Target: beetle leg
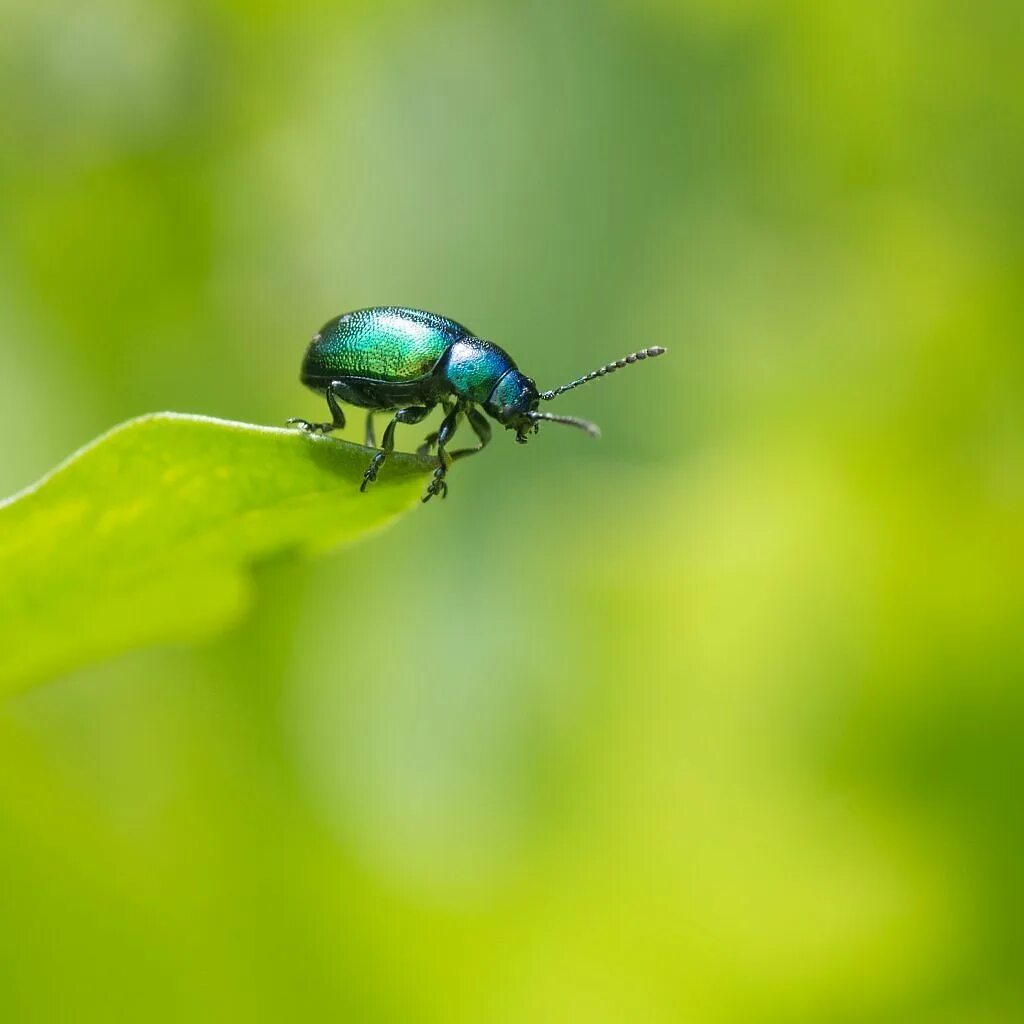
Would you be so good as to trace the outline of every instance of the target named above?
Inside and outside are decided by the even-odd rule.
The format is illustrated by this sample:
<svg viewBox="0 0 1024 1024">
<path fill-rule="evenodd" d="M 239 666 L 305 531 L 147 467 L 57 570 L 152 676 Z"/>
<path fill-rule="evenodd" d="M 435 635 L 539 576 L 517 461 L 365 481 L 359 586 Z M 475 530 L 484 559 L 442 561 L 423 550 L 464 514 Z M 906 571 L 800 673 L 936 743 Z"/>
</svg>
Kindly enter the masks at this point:
<svg viewBox="0 0 1024 1024">
<path fill-rule="evenodd" d="M 467 406 L 465 410 L 468 421 L 480 443 L 474 447 L 460 449 L 451 453 L 450 458 L 453 462 L 482 450 L 491 441 L 491 427 L 488 421 L 478 410 L 471 406 Z"/>
<path fill-rule="evenodd" d="M 445 478 L 451 461 L 445 449 L 447 444 L 455 434 L 462 411 L 462 407 L 457 404 L 446 414 L 439 428 L 437 442 L 439 464 L 422 500 L 424 503 L 439 494 L 443 497 L 447 496 L 448 487 Z"/>
<path fill-rule="evenodd" d="M 437 443 L 438 437 L 438 431 L 433 431 L 425 437 L 423 442 L 416 450 L 416 454 L 421 455 L 429 455 L 431 449 Z M 440 401 L 441 408 L 446 416 L 452 411 L 456 404 L 455 402 L 442 398 Z"/>
<path fill-rule="evenodd" d="M 426 503 L 433 497 L 439 494 L 443 497 L 447 497 L 448 487 L 445 477 L 450 464 L 450 460 L 443 447 L 438 447 L 439 466 L 435 469 L 433 476 L 423 497 L 421 502 Z"/>
<path fill-rule="evenodd" d="M 367 413 L 365 429 L 365 446 L 369 448 L 375 448 L 377 447 L 373 421 L 374 410 L 370 409 Z"/>
<path fill-rule="evenodd" d="M 326 390 L 325 394 L 329 409 L 332 415 L 332 423 L 330 429 L 343 429 L 345 425 L 345 417 L 333 389 L 334 385 L 330 384 Z"/>
<path fill-rule="evenodd" d="M 342 429 L 345 425 L 345 416 L 339 405 L 331 384 L 326 388 L 325 395 L 332 418 L 332 423 L 313 423 L 301 418 L 292 418 L 286 421 L 288 425 L 296 425 L 303 431 L 309 433 L 329 433 L 336 429 Z"/>
<path fill-rule="evenodd" d="M 428 455 L 432 447 L 436 444 L 438 437 L 438 432 L 434 431 L 426 436 L 423 443 L 415 450 L 418 455 Z"/>
<path fill-rule="evenodd" d="M 419 422 L 429 414 L 431 408 L 426 406 L 418 407 L 416 406 L 398 410 L 386 428 L 382 439 L 381 448 L 374 456 L 365 472 L 360 491 L 365 492 L 369 484 L 375 481 L 380 468 L 393 450 L 395 428 L 400 423 L 413 424 Z"/>
</svg>

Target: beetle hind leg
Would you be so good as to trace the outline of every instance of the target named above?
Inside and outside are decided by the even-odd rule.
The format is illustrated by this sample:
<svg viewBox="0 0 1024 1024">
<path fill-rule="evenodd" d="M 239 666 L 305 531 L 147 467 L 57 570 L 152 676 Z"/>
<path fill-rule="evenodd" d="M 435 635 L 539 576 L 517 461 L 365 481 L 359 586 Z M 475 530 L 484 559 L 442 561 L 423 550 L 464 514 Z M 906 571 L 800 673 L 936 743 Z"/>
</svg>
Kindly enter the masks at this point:
<svg viewBox="0 0 1024 1024">
<path fill-rule="evenodd" d="M 330 412 L 332 416 L 332 421 L 328 423 L 313 423 L 302 418 L 291 418 L 285 422 L 289 425 L 298 426 L 301 431 L 308 433 L 318 433 L 327 434 L 337 429 L 344 429 L 346 421 L 344 414 L 337 400 L 332 384 L 327 387 L 325 395 Z"/>
</svg>

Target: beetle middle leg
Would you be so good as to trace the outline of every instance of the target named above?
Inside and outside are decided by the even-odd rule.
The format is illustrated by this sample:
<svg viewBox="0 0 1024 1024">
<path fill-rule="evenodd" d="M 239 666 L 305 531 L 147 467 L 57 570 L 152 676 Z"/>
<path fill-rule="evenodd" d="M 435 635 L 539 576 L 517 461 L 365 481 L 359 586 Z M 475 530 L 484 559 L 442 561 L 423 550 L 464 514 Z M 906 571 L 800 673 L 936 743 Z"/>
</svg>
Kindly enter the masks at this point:
<svg viewBox="0 0 1024 1024">
<path fill-rule="evenodd" d="M 322 433 L 326 434 L 345 427 L 345 417 L 333 389 L 335 384 L 331 383 L 325 390 L 325 395 L 332 418 L 332 423 L 312 423 L 302 418 L 291 418 L 287 421 L 287 425 L 295 425 L 307 433 Z"/>
<path fill-rule="evenodd" d="M 413 407 L 398 410 L 386 428 L 382 438 L 381 449 L 374 456 L 365 472 L 360 491 L 365 492 L 368 485 L 376 480 L 380 468 L 394 449 L 394 435 L 396 426 L 400 423 L 407 424 L 414 424 L 419 422 L 427 416 L 431 410 L 429 406 Z"/>
<path fill-rule="evenodd" d="M 451 460 L 445 449 L 447 444 L 455 434 L 459 419 L 463 411 L 462 407 L 457 404 L 446 414 L 439 428 L 437 439 L 437 451 L 439 464 L 434 473 L 432 479 L 422 500 L 424 503 L 439 494 L 443 497 L 447 496 L 448 486 L 445 479 Z"/>
<path fill-rule="evenodd" d="M 365 430 L 365 446 L 369 448 L 377 448 L 376 437 L 373 423 L 374 409 L 367 410 Z"/>
<path fill-rule="evenodd" d="M 416 450 L 416 454 L 426 456 L 436 444 L 438 440 L 439 432 L 435 431 L 429 434 L 425 437 L 423 442 Z M 455 404 L 442 399 L 441 405 L 445 415 L 452 411 Z"/>
</svg>

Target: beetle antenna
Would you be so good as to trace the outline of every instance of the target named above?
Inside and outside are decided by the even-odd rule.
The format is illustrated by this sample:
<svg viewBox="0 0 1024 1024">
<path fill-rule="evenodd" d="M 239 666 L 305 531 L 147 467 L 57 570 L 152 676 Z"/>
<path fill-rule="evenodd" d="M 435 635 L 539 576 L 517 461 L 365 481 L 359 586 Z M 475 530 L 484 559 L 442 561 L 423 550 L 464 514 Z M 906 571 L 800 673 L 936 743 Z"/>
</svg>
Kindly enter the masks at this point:
<svg viewBox="0 0 1024 1024">
<path fill-rule="evenodd" d="M 565 424 L 579 428 L 592 437 L 600 438 L 600 429 L 594 423 L 575 417 L 550 414 L 545 412 L 532 411 L 525 414 L 532 422 L 547 421 Z"/>
<path fill-rule="evenodd" d="M 581 377 L 556 389 L 541 393 L 539 397 L 544 400 L 550 400 L 565 392 L 596 379 L 648 358 L 653 358 L 664 353 L 666 349 L 659 346 L 654 346 L 630 354 Z"/>
</svg>

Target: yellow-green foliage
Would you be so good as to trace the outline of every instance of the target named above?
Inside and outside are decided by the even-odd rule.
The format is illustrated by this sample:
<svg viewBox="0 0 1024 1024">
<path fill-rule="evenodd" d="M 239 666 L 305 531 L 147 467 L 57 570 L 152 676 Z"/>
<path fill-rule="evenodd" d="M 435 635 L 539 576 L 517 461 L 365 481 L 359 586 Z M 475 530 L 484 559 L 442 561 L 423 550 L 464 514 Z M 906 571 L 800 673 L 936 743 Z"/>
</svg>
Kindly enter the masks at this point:
<svg viewBox="0 0 1024 1024">
<path fill-rule="evenodd" d="M 0 577 L 0 665 L 17 654 L 22 682 L 81 646 L 159 640 L 165 615 L 181 640 L 233 619 L 216 637 L 125 651 L 0 700 L 0 1024 L 578 1024 L 1019 1024 L 1024 1018 L 1024 342 L 1024 23 L 1021 0 L 329 0 L 2 0 L 0 18 L 0 495 L 21 489 L 109 425 L 166 407 L 267 424 L 327 411 L 296 379 L 306 343 L 329 316 L 374 303 L 408 303 L 451 316 L 504 347 L 541 387 L 552 387 L 641 345 L 666 345 L 666 357 L 563 396 L 550 408 L 600 423 L 601 442 L 552 426 L 520 447 L 501 429 L 486 452 L 454 467 L 450 494 L 332 556 L 292 559 L 284 549 L 345 538 L 356 515 L 394 514 L 421 494 L 422 470 L 358 496 L 353 484 L 365 456 L 285 434 L 225 436 L 223 459 L 194 427 L 190 475 L 151 428 L 158 467 L 109 472 L 94 499 L 147 502 L 166 470 L 185 488 L 220 467 L 225 504 L 276 463 L 310 496 L 301 514 L 258 513 L 271 548 L 258 550 L 248 613 L 235 619 L 252 550 L 237 519 L 191 553 L 226 544 L 226 562 L 176 564 L 152 546 L 174 588 L 166 594 L 110 591 L 103 573 L 128 566 L 108 536 L 100 559 L 86 522 L 64 530 L 0 518 L 0 544 L 66 537 L 61 559 L 23 552 L 17 580 Z M 412 450 L 437 420 L 398 431 L 398 448 Z M 333 451 L 353 480 L 315 461 Z"/>
</svg>

